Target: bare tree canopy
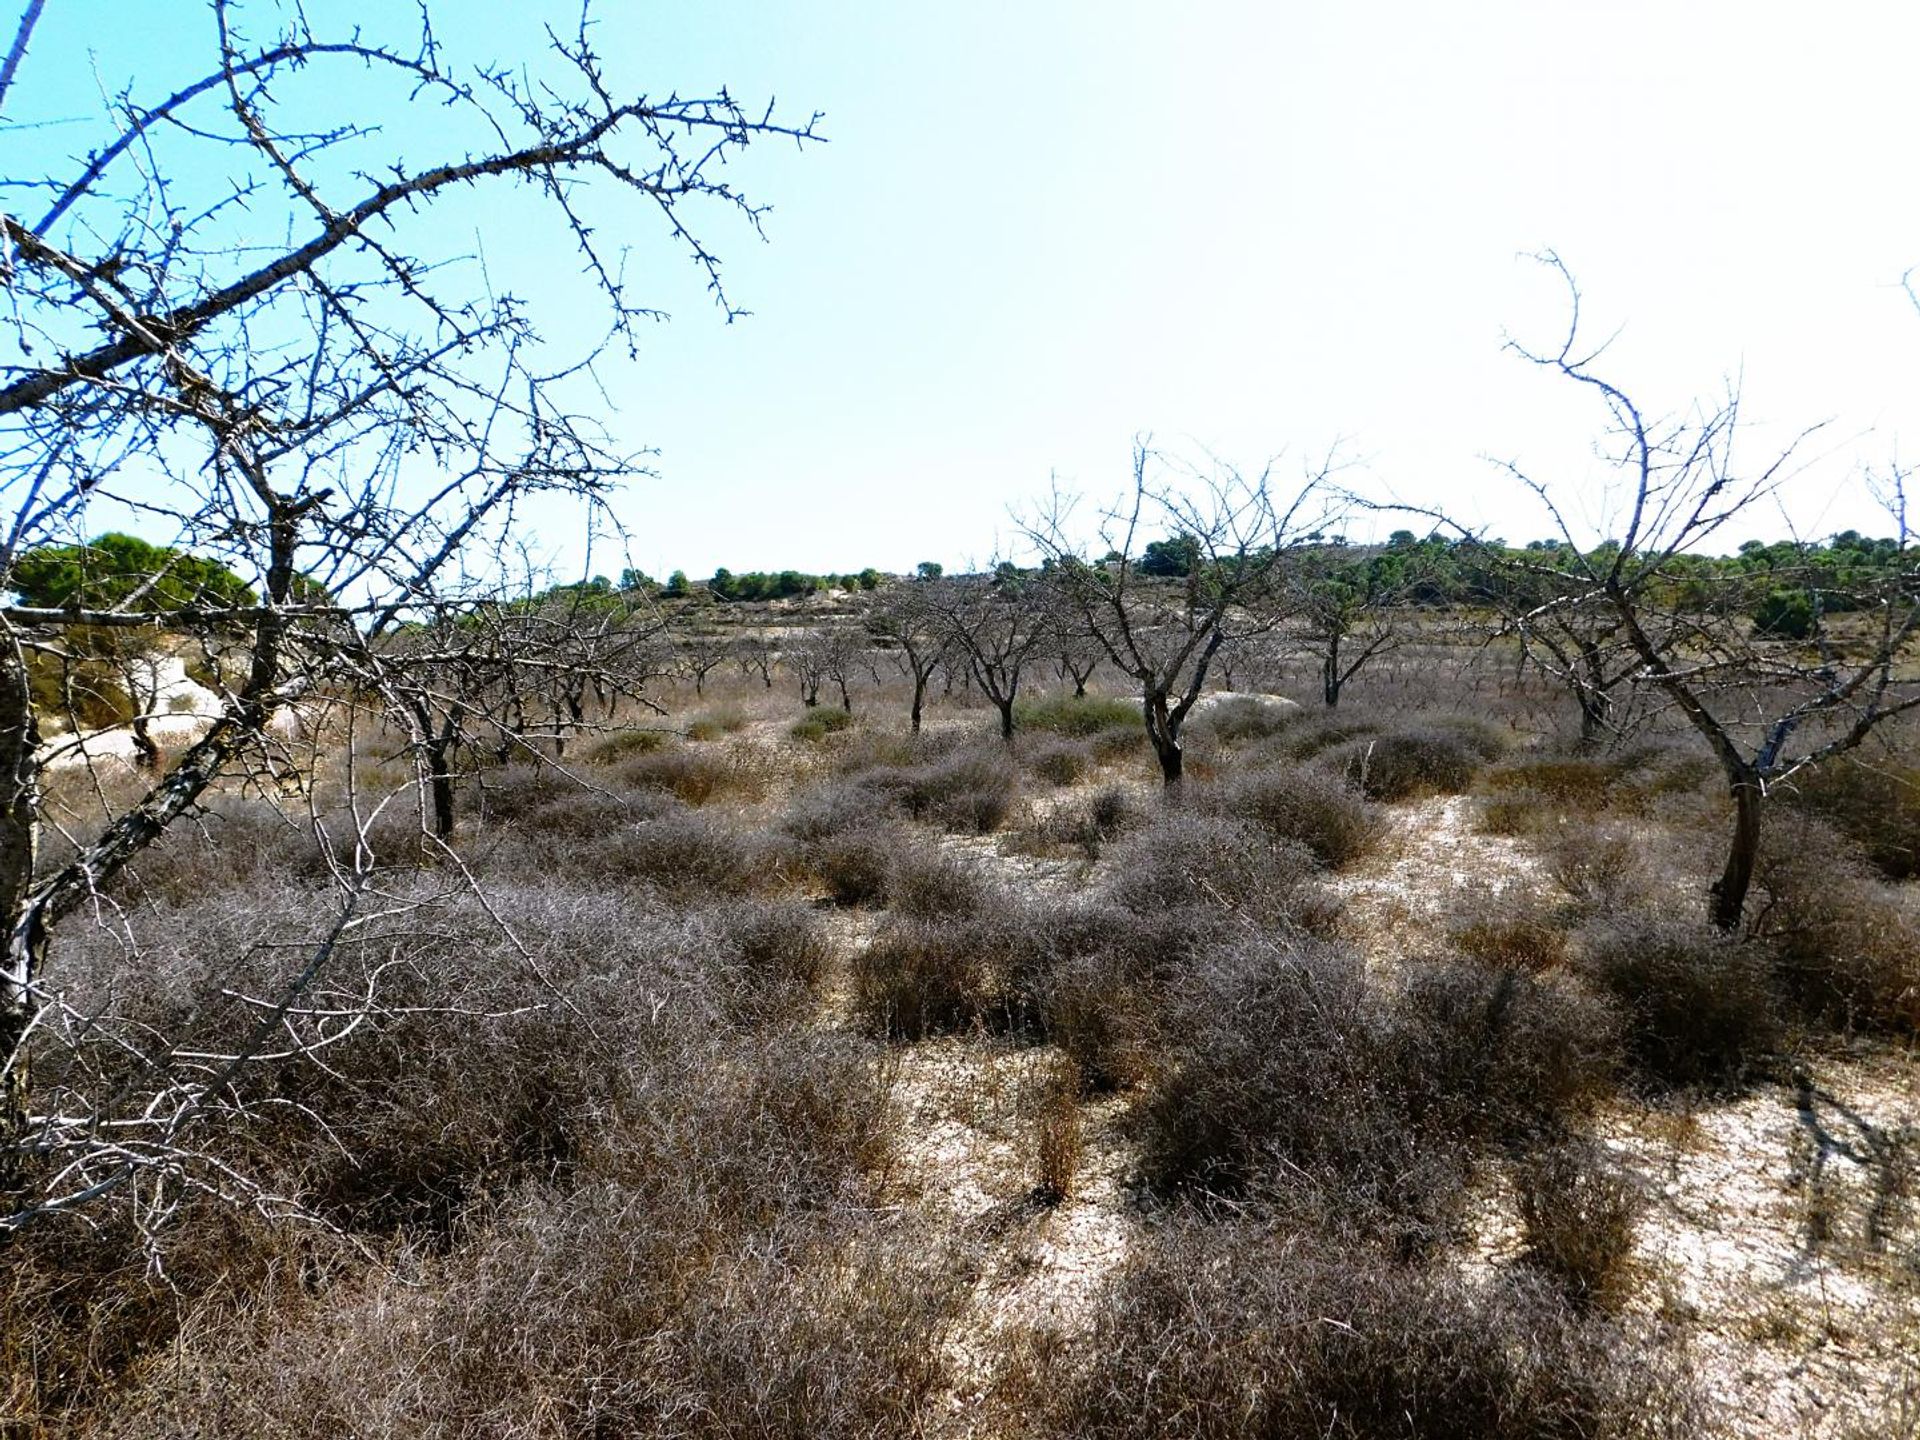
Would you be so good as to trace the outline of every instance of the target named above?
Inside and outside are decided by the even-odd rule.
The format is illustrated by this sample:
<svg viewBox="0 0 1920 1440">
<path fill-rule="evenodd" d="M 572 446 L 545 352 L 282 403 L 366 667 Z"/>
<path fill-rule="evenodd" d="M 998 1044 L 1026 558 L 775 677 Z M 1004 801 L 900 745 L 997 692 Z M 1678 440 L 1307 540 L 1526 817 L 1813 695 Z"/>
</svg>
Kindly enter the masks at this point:
<svg viewBox="0 0 1920 1440">
<path fill-rule="evenodd" d="M 1333 461 L 1310 468 L 1290 495 L 1277 481 L 1272 462 L 1252 476 L 1216 460 L 1203 470 L 1160 454 L 1144 438 L 1135 444 L 1132 490 L 1101 517 L 1097 542 L 1106 555 L 1097 561 L 1083 555 L 1072 534 L 1072 501 L 1058 495 L 1026 532 L 1046 556 L 1077 632 L 1097 641 L 1118 669 L 1141 687 L 1144 722 L 1166 785 L 1178 784 L 1184 772 L 1180 728 L 1203 692 L 1214 658 L 1223 646 L 1272 629 L 1286 605 L 1282 579 L 1301 541 L 1319 538 L 1330 517 L 1327 481 Z M 1176 537 L 1172 543 L 1148 538 L 1159 527 Z"/>
<path fill-rule="evenodd" d="M 213 0 L 200 68 L 113 97 L 109 138 L 71 158 L 42 140 L 45 171 L 8 180 L 0 220 L 0 485 L 8 512 L 0 538 L 0 589 L 18 593 L 29 558 L 131 514 L 170 557 L 196 556 L 240 578 L 246 594 L 199 592 L 154 605 L 177 561 L 57 608 L 0 607 L 0 909 L 8 934 L 0 982 L 0 1053 L 9 1157 L 57 1157 L 68 1194 L 89 1193 L 171 1153 L 196 1104 L 175 1105 L 154 1131 L 101 1150 L 91 1110 L 29 1112 L 30 1037 L 61 1009 L 50 934 L 263 738 L 276 711 L 339 687 L 392 700 L 429 769 L 471 712 L 465 682 L 431 700 L 429 673 L 476 675 L 471 629 L 444 655 L 390 638 L 496 586 L 524 501 L 546 493 L 596 507 L 637 460 L 589 415 L 595 360 L 619 355 L 658 313 L 638 287 L 649 275 L 612 236 L 657 236 L 689 253 L 726 317 L 737 315 L 704 232 L 717 219 L 757 231 L 762 212 L 723 177 L 728 158 L 755 140 L 809 141 L 814 119 L 791 124 L 728 96 L 647 95 L 602 67 L 588 7 L 550 28 L 547 53 L 476 67 L 452 60 L 427 5 L 327 30 L 297 5 Z M 59 865 L 43 864 L 42 746 L 28 675 L 33 656 L 62 651 L 74 626 L 204 637 L 229 656 L 212 727 Z M 592 292 L 600 339 L 571 352 L 551 341 L 529 301 L 494 289 L 479 256 L 486 225 L 548 224 Z M 435 109 L 425 157 L 410 136 L 340 119 L 328 101 L 348 79 Z M 591 655 L 545 663 L 558 731 L 579 713 Z M 23 16 L 0 83 L 0 99 L 32 88 L 34 5 Z M 436 218 L 469 192 L 491 196 L 479 235 Z M 569 644 L 603 651 L 609 641 L 574 627 Z M 414 679 L 409 703 L 394 658 Z"/>
</svg>

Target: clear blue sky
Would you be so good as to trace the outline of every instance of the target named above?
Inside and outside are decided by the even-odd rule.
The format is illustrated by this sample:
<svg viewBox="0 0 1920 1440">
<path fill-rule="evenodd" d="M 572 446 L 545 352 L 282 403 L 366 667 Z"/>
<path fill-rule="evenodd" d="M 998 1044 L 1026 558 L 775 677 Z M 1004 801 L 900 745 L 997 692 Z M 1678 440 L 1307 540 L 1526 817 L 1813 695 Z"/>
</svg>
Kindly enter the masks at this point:
<svg viewBox="0 0 1920 1440">
<path fill-rule="evenodd" d="M 1771 435 L 1831 417 L 1827 456 L 1799 484 L 1796 521 L 1815 531 L 1880 527 L 1849 481 L 1860 463 L 1920 447 L 1920 323 L 1897 284 L 1920 259 L 1920 199 L 1912 170 L 1920 9 L 1910 4 L 1423 2 L 1045 2 L 609 3 L 598 32 L 612 78 L 634 89 L 775 96 L 792 115 L 823 110 L 828 146 L 756 153 L 737 178 L 772 210 L 766 246 L 728 223 L 711 232 L 749 319 L 724 325 L 673 248 L 635 236 L 671 320 L 603 374 L 625 440 L 657 448 L 659 478 L 638 483 L 619 506 L 645 569 L 851 568 L 987 558 L 1013 537 L 1007 510 L 1044 492 L 1052 474 L 1097 497 L 1125 483 L 1131 437 L 1141 430 L 1254 466 L 1278 450 L 1303 460 L 1343 441 L 1360 482 L 1454 510 L 1517 540 L 1547 527 L 1483 457 L 1518 458 L 1541 473 L 1596 488 L 1593 410 L 1500 350 L 1503 330 L 1544 338 L 1560 321 L 1560 293 L 1518 253 L 1555 246 L 1580 275 L 1597 329 L 1622 327 L 1611 372 L 1663 410 L 1743 372 L 1757 451 Z M 153 93 L 212 30 L 199 0 L 51 0 L 34 60 L 59 80 L 31 100 L 40 116 L 98 112 L 87 71 Z M 540 300 L 543 277 L 575 268 L 557 236 L 495 223 L 484 234 L 489 266 Z M 443 3 L 440 28 L 464 49 L 508 59 L 533 41 L 521 5 Z M 544 543 L 572 552 L 567 518 L 537 516 Z M 410 133 L 432 117 L 367 116 Z"/>
</svg>

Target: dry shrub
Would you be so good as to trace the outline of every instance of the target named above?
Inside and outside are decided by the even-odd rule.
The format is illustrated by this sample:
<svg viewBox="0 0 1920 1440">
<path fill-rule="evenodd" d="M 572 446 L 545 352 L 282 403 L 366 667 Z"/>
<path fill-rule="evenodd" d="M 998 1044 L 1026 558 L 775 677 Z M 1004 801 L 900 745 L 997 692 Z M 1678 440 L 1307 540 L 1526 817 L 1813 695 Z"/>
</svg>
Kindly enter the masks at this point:
<svg viewBox="0 0 1920 1440">
<path fill-rule="evenodd" d="M 634 728 L 620 730 L 596 739 L 584 747 L 584 758 L 590 763 L 598 765 L 612 765 L 666 748 L 672 741 L 671 732 L 663 729 Z"/>
<path fill-rule="evenodd" d="M 1619 762 L 1608 758 L 1591 756 L 1532 755 L 1515 757 L 1487 771 L 1482 786 L 1493 795 L 1523 791 L 1539 797 L 1554 807 L 1586 813 L 1606 808 L 1612 800 L 1622 772 Z"/>
<path fill-rule="evenodd" d="M 843 1214 L 804 1218 L 766 1236 L 712 1229 L 681 1209 L 686 1197 L 618 1182 L 597 1182 L 564 1194 L 533 1192 L 410 1288 L 396 1277 L 335 1291 L 225 1342 L 182 1347 L 123 1398 L 97 1433 L 109 1436 L 176 1434 L 216 1437 L 378 1433 L 449 1437 L 489 1434 L 588 1440 L 592 1437 L 908 1437 L 924 1433 L 933 1401 L 949 1378 L 943 1343 L 966 1295 L 964 1267 L 932 1237 Z"/>
<path fill-rule="evenodd" d="M 805 867 L 836 904 L 852 906 L 879 904 L 885 902 L 897 859 L 907 841 L 897 825 L 886 821 L 871 829 L 833 833 L 806 844 L 803 849 Z"/>
<path fill-rule="evenodd" d="M 1645 1206 L 1645 1195 L 1638 1181 L 1615 1161 L 1603 1145 L 1586 1138 L 1572 1138 L 1530 1153 L 1514 1165 L 1513 1178 L 1525 1245 L 1521 1258 L 1524 1264 L 1554 1280 L 1577 1306 L 1614 1310 L 1630 1295 L 1634 1279 L 1633 1255 L 1636 1223 Z"/>
<path fill-rule="evenodd" d="M 1796 777 L 1786 795 L 1794 806 L 1834 827 L 1856 844 L 1868 862 L 1889 880 L 1906 880 L 1920 874 L 1920 769 L 1888 760 L 1863 758 L 1856 754 L 1843 757 Z"/>
<path fill-rule="evenodd" d="M 1166 996 L 1164 1021 L 1165 1076 L 1138 1111 L 1144 1176 L 1160 1191 L 1188 1195 L 1261 1195 L 1314 1223 L 1354 1227 L 1418 1249 L 1448 1234 L 1464 1192 L 1475 1144 L 1542 1131 L 1604 1091 L 1613 1065 L 1608 1011 L 1574 987 L 1476 966 L 1428 962 L 1401 993 L 1369 981 L 1362 959 L 1346 948 L 1304 938 L 1242 943 L 1203 958 Z"/>
<path fill-rule="evenodd" d="M 1458 794 L 1470 786 L 1484 759 L 1469 741 L 1454 732 L 1418 727 L 1355 740 L 1325 752 L 1321 763 L 1347 776 L 1370 801 L 1399 801 L 1432 794 Z"/>
<path fill-rule="evenodd" d="M 1288 727 L 1272 745 L 1264 748 L 1273 755 L 1296 761 L 1311 759 L 1329 750 L 1353 740 L 1379 734 L 1384 727 L 1378 722 L 1341 717 L 1329 712 L 1323 712 L 1295 726 Z"/>
<path fill-rule="evenodd" d="M 1169 810 L 1113 847 L 1105 892 L 1118 904 L 1137 914 L 1156 914 L 1202 906 L 1234 912 L 1264 923 L 1290 922 L 1306 928 L 1326 929 L 1337 914 L 1337 903 L 1320 889 L 1315 855 L 1304 845 L 1274 837 L 1270 831 L 1251 822 Z"/>
<path fill-rule="evenodd" d="M 1088 1090 L 1124 1089 L 1151 1074 L 1158 1055 L 1158 1027 L 1165 988 L 1217 944 L 1233 923 L 1232 917 L 1211 906 L 1194 905 L 1145 913 L 1131 912 L 1105 897 L 1082 897 L 1034 912 L 1031 919 L 1043 957 L 1032 980 L 1042 1033 L 1073 1060 Z"/>
<path fill-rule="evenodd" d="M 719 973 L 724 1004 L 736 1019 L 800 1018 L 811 1010 L 837 952 L 833 937 L 814 908 L 798 898 L 738 900 L 714 906 L 693 916 L 691 941 L 705 962 Z"/>
<path fill-rule="evenodd" d="M 1059 786 L 1071 785 L 1083 778 L 1093 768 L 1094 760 L 1091 752 L 1085 745 L 1063 740 L 1037 746 L 1026 755 L 1025 762 L 1030 770 L 1048 783 Z"/>
<path fill-rule="evenodd" d="M 1789 812 L 1778 816 L 1765 832 L 1748 907 L 1748 931 L 1774 954 L 1786 998 L 1804 1015 L 1842 1025 L 1911 1032 L 1920 1029 L 1920 922 L 1906 897 L 1879 883 L 1848 839 L 1821 822 Z"/>
<path fill-rule="evenodd" d="M 1642 911 L 1629 911 L 1596 919 L 1580 932 L 1576 967 L 1592 986 L 1613 1000 L 1624 1016 L 1623 1040 L 1628 1061 L 1642 1077 L 1658 1086 L 1737 1086 L 1778 1041 L 1777 1004 L 1767 955 L 1761 946 L 1727 936 L 1704 923 Z"/>
<path fill-rule="evenodd" d="M 937 744 L 900 746 L 897 751 L 930 756 L 918 762 L 899 763 L 883 758 L 888 752 L 871 748 L 860 756 L 842 781 L 815 792 L 790 808 L 785 823 L 790 832 L 808 837 L 869 822 L 882 812 L 933 823 L 949 830 L 984 834 L 998 828 L 1011 810 L 1018 783 L 1013 763 L 1002 747 L 945 751 Z"/>
<path fill-rule="evenodd" d="M 765 893 L 785 886 L 799 867 L 791 848 L 776 836 L 735 826 L 706 813 L 674 811 L 609 832 L 590 846 L 583 846 L 567 856 L 567 867 L 583 875 L 650 886 L 670 894 L 691 899 Z"/>
<path fill-rule="evenodd" d="M 1057 1203 L 1072 1198 L 1083 1151 L 1082 1127 L 1079 1104 L 1084 1085 L 1079 1069 L 1070 1056 L 1061 1056 L 1045 1066 L 1037 1078 L 1036 1092 L 1030 1100 L 1035 1172 L 1035 1195 L 1046 1203 Z"/>
<path fill-rule="evenodd" d="M 895 914 L 919 919 L 962 918 L 1001 900 L 978 864 L 937 847 L 910 843 L 892 848 L 884 881 L 884 897 Z"/>
<path fill-rule="evenodd" d="M 1475 808 L 1477 828 L 1485 834 L 1513 837 L 1534 835 L 1551 825 L 1558 817 L 1558 804 L 1547 794 L 1529 789 L 1507 789 L 1478 797 Z"/>
<path fill-rule="evenodd" d="M 780 823 L 782 831 L 803 842 L 811 843 L 846 834 L 884 828 L 895 816 L 889 797 L 875 789 L 854 782 L 838 781 L 815 786 L 795 796 Z"/>
<path fill-rule="evenodd" d="M 1371 850 L 1384 832 L 1380 815 L 1355 788 L 1338 774 L 1311 768 L 1285 767 L 1251 771 L 1195 790 L 1193 804 L 1204 813 L 1258 824 L 1277 840 L 1304 845 L 1326 866 L 1339 868 Z"/>
<path fill-rule="evenodd" d="M 1518 901 L 1495 899 L 1477 911 L 1455 917 L 1448 931 L 1453 946 L 1468 956 L 1492 965 L 1539 973 L 1556 968 L 1567 958 L 1569 936 L 1559 917 Z"/>
<path fill-rule="evenodd" d="M 622 783 L 637 790 L 667 791 L 687 805 L 700 806 L 722 797 L 751 801 L 764 796 L 771 778 L 765 756 L 748 746 L 727 748 L 669 749 L 643 754 L 622 763 L 616 773 Z"/>
<path fill-rule="evenodd" d="M 1049 810 L 1031 831 L 1029 843 L 1037 842 L 1037 848 L 1043 851 L 1051 847 L 1070 846 L 1078 848 L 1088 860 L 1098 860 L 1104 845 L 1146 823 L 1148 813 L 1137 794 L 1123 785 L 1109 785 L 1084 798 L 1073 798 Z"/>
<path fill-rule="evenodd" d="M 1553 826 L 1535 833 L 1534 844 L 1549 876 L 1562 891 L 1583 908 L 1611 913 L 1636 904 L 1654 888 L 1643 857 L 1647 842 L 1626 824 L 1563 817 Z"/>
<path fill-rule="evenodd" d="M 716 706 L 697 714 L 689 720 L 685 732 L 690 741 L 707 742 L 744 730 L 751 719 L 745 711 L 736 706 Z"/>
<path fill-rule="evenodd" d="M 793 738 L 809 744 L 818 744 L 828 737 L 850 729 L 854 726 L 854 717 L 848 712 L 843 710 L 815 708 L 791 725 L 788 732 Z"/>
<path fill-rule="evenodd" d="M 966 916 L 928 919 L 889 916 L 868 945 L 852 956 L 853 1010 L 872 1033 L 905 1040 L 978 1029 L 1001 1031 L 1029 1027 L 1034 1021 L 1029 998 L 1032 974 L 1044 959 L 1023 907 L 1009 895 Z"/>
<path fill-rule="evenodd" d="M 1193 717 L 1192 728 L 1200 736 L 1222 746 L 1234 746 L 1271 739 L 1301 723 L 1304 713 L 1298 705 L 1279 697 L 1237 695 L 1211 702 L 1206 709 Z"/>
<path fill-rule="evenodd" d="M 1583 1316 L 1545 1287 L 1515 1276 L 1472 1282 L 1446 1270 L 1405 1267 L 1364 1248 L 1327 1246 L 1302 1235 L 1278 1237 L 1249 1222 L 1206 1225 L 1182 1219 L 1150 1235 L 1096 1297 L 1084 1332 L 1032 1335 L 997 1396 L 1021 1435 L 1081 1440 L 1233 1440 L 1248 1436 L 1333 1437 L 1337 1440 L 1633 1440 L 1690 1434 L 1696 1403 L 1682 1376 L 1646 1338 L 1608 1321 Z"/>
</svg>

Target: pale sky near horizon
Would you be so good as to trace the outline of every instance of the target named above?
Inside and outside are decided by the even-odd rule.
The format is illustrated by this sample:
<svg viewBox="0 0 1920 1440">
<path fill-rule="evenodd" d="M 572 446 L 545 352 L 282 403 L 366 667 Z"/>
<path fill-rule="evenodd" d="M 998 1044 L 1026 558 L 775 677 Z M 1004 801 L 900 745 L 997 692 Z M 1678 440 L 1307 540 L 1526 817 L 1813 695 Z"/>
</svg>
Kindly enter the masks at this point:
<svg viewBox="0 0 1920 1440">
<path fill-rule="evenodd" d="M 1135 433 L 1253 467 L 1280 451 L 1284 470 L 1341 444 L 1352 483 L 1447 509 L 1517 541 L 1548 528 L 1486 457 L 1511 458 L 1580 490 L 1598 510 L 1597 410 L 1502 350 L 1503 332 L 1544 341 L 1563 322 L 1562 293 L 1522 253 L 1554 247 L 1580 277 L 1595 337 L 1620 328 L 1607 371 L 1663 412 L 1743 375 L 1753 450 L 1816 419 L 1832 421 L 1791 493 L 1796 525 L 1886 531 L 1859 499 L 1859 467 L 1920 448 L 1920 322 L 1899 281 L 1920 259 L 1920 201 L 1913 164 L 1920 7 L 1893 3 L 1465 3 L 1092 3 L 636 3 L 598 6 L 610 76 L 632 89 L 774 96 L 791 116 L 822 110 L 826 146 L 756 150 L 738 178 L 770 212 L 765 247 L 733 223 L 709 230 L 747 319 L 725 325 L 670 245 L 640 249 L 673 320 L 602 372 L 623 440 L 657 448 L 658 479 L 639 481 L 618 505 L 646 570 L 953 566 L 1014 544 L 1008 511 L 1045 493 L 1051 476 L 1098 499 L 1123 486 Z M 199 0 L 50 0 L 37 47 L 91 51 L 96 72 L 157 91 L 211 25 Z M 467 47 L 525 43 L 516 6 L 467 0 L 441 8 L 468 23 Z M 538 273 L 513 240 L 488 235 L 489 261 Z M 573 551 L 565 517 L 540 516 L 541 541 L 563 556 Z M 98 101 L 39 98 L 43 115 Z"/>
</svg>

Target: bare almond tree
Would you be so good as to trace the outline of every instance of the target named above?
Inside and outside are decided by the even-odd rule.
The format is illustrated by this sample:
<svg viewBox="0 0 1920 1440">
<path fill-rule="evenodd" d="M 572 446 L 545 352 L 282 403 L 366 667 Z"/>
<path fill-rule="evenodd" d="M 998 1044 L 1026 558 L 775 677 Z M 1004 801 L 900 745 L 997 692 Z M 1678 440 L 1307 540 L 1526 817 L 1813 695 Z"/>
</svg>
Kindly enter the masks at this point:
<svg viewBox="0 0 1920 1440">
<path fill-rule="evenodd" d="M 1072 502 L 1058 495 L 1026 532 L 1051 563 L 1048 572 L 1079 632 L 1097 640 L 1114 665 L 1140 687 L 1145 727 L 1167 787 L 1179 784 L 1183 774 L 1182 726 L 1203 692 L 1215 658 L 1223 646 L 1274 629 L 1289 603 L 1283 582 L 1305 537 L 1323 532 L 1329 515 L 1326 483 L 1332 461 L 1310 469 L 1291 494 L 1278 489 L 1271 464 L 1252 476 L 1214 460 L 1203 469 L 1171 461 L 1142 439 L 1134 446 L 1133 483 L 1127 496 L 1100 518 L 1097 545 L 1109 558 L 1097 562 L 1084 558 L 1073 536 Z M 1182 536 L 1189 559 L 1185 575 L 1165 577 L 1143 573 L 1139 559 L 1155 530 Z"/>
<path fill-rule="evenodd" d="M 1540 259 L 1564 281 L 1569 299 L 1568 325 L 1558 344 L 1540 351 L 1510 343 L 1519 356 L 1583 388 L 1601 407 L 1607 421 L 1603 451 L 1623 476 L 1617 538 L 1584 540 L 1570 520 L 1562 489 L 1510 467 L 1550 513 L 1560 544 L 1551 561 L 1533 566 L 1536 578 L 1559 584 L 1548 604 L 1564 613 L 1591 612 L 1610 654 L 1622 647 L 1634 657 L 1634 682 L 1677 711 L 1719 762 L 1732 810 L 1732 827 L 1721 875 L 1710 888 L 1708 918 L 1724 930 L 1740 925 L 1759 850 L 1766 800 L 1786 780 L 1860 745 L 1879 725 L 1920 705 L 1913 658 L 1920 631 L 1920 567 L 1909 527 L 1903 475 L 1884 476 L 1876 485 L 1896 533 L 1886 560 L 1809 607 L 1805 635 L 1787 640 L 1754 625 L 1751 587 L 1738 575 L 1700 570 L 1689 562 L 1734 520 L 1777 496 L 1809 431 L 1751 465 L 1744 460 L 1739 391 L 1671 418 L 1656 419 L 1599 368 L 1604 349 L 1583 349 L 1580 291 L 1560 257 L 1549 252 Z"/>
<path fill-rule="evenodd" d="M 726 315 L 736 315 L 699 227 L 719 212 L 757 229 L 761 213 L 721 176 L 727 160 L 754 140 L 807 141 L 814 128 L 744 109 L 724 92 L 699 98 L 637 94 L 604 70 L 582 8 L 552 30 L 550 51 L 504 66 L 455 64 L 425 5 L 377 10 L 331 34 L 294 3 L 215 1 L 203 12 L 205 68 L 159 80 L 153 98 L 117 97 L 92 149 L 70 158 L 50 131 L 28 174 L 20 145 L 0 216 L 0 481 L 10 513 L 0 534 L 0 589 L 36 548 L 83 539 L 98 514 L 137 517 L 154 542 L 222 564 L 252 587 L 250 604 L 0 610 L 0 1025 L 0 1227 L 36 1210 L 30 1175 L 101 1140 L 103 1117 L 83 1096 L 35 1110 L 29 1070 L 34 1043 L 64 1013 L 53 936 L 242 759 L 271 743 L 273 717 L 292 706 L 340 694 L 379 694 L 406 653 L 388 643 L 438 607 L 486 593 L 525 503 L 538 494 L 592 508 L 635 464 L 583 411 L 597 393 L 585 363 L 618 353 L 656 315 L 627 278 L 645 272 L 603 237 L 644 234 L 646 217 L 692 258 Z M 47 864 L 41 743 L 28 656 L 73 625 L 216 640 L 228 659 L 212 725 L 153 777 L 147 792 Z M 536 307 L 491 285 L 472 253 L 473 229 L 435 222 L 448 200 L 477 190 L 516 200 L 478 218 L 522 233 L 545 223 L 595 298 L 571 312 L 604 317 L 607 341 L 584 356 L 554 351 L 535 324 Z M 433 106 L 440 154 L 421 157 L 408 134 L 342 118 L 313 129 L 347 74 L 359 103 Z M 85 1178 L 87 1193 L 125 1182 L 135 1119 Z M 6 102 L 35 83 L 30 57 L 0 80 Z M 37 4 L 23 17 L 13 55 L 24 55 Z"/>
</svg>

